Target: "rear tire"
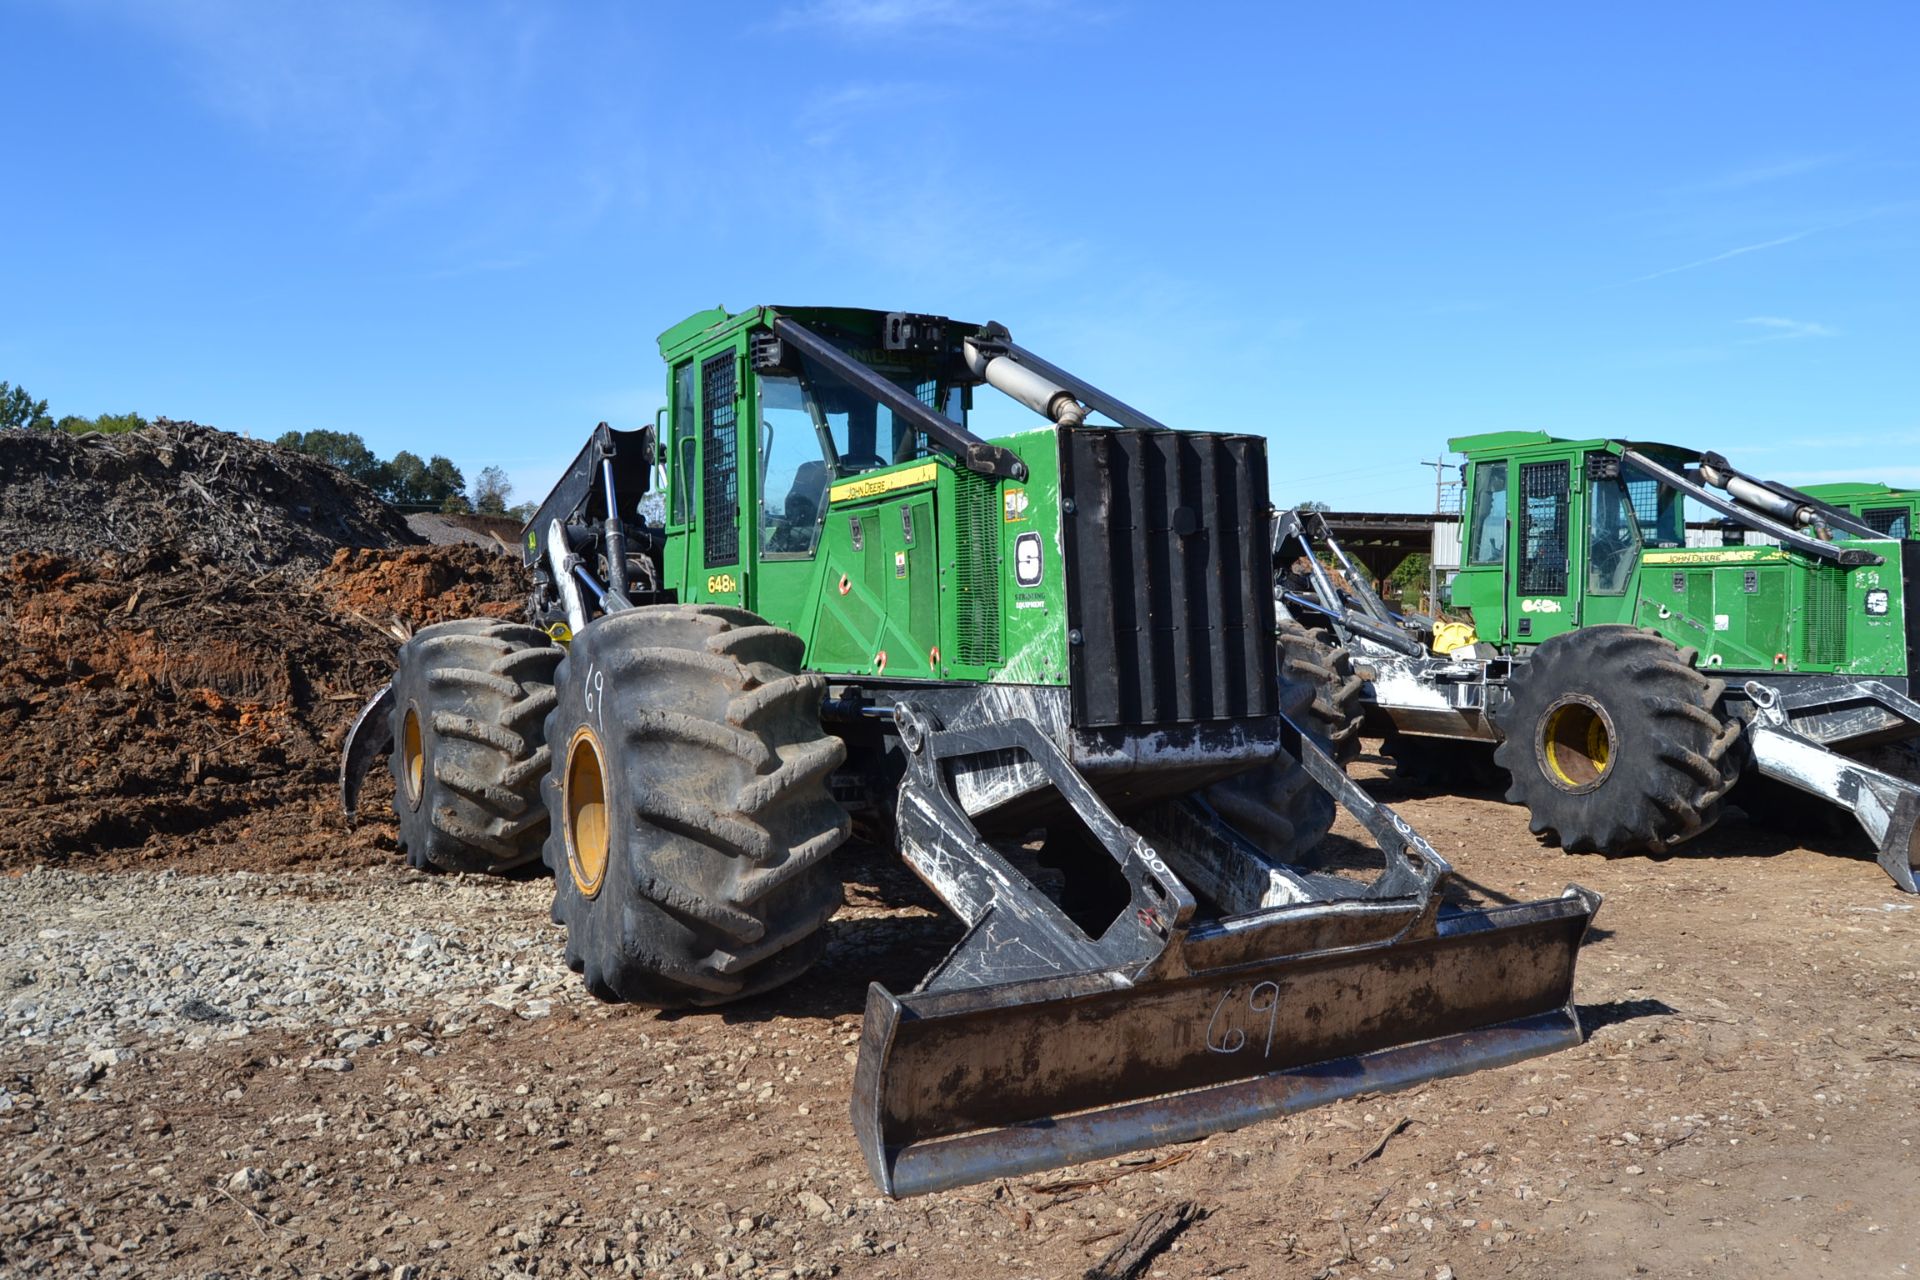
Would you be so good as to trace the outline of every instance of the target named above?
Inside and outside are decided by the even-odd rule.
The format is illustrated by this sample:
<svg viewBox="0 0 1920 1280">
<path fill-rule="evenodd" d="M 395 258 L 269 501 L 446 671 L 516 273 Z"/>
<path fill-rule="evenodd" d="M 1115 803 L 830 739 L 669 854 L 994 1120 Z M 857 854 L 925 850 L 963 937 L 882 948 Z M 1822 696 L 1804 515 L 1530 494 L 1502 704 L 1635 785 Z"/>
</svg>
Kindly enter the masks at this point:
<svg viewBox="0 0 1920 1280">
<path fill-rule="evenodd" d="M 1506 799 L 1529 807 L 1532 831 L 1571 852 L 1663 852 L 1711 827 L 1738 775 L 1740 723 L 1724 715 L 1719 706 L 1725 685 L 1696 671 L 1697 652 L 1679 649 L 1655 632 L 1622 625 L 1588 627 L 1547 640 L 1514 676 L 1509 702 L 1496 718 L 1504 738 L 1494 757 L 1513 779 Z"/>
<path fill-rule="evenodd" d="M 1306 718 L 1295 723 L 1314 735 L 1342 766 L 1359 755 L 1364 680 L 1353 671 L 1350 652 L 1345 646 L 1335 645 L 1291 619 L 1278 619 L 1281 687 L 1300 686 L 1309 690 Z"/>
<path fill-rule="evenodd" d="M 1258 768 L 1210 785 L 1201 797 L 1274 862 L 1303 862 L 1325 838 L 1334 823 L 1338 805 L 1333 796 L 1321 788 L 1293 755 L 1283 752 L 1279 757 Z M 1279 693 L 1282 713 L 1339 761 L 1328 723 L 1315 716 L 1316 686 L 1308 681 L 1281 681 Z"/>
<path fill-rule="evenodd" d="M 827 778 L 845 757 L 845 744 L 821 730 L 822 676 L 801 673 L 802 640 L 737 607 L 670 605 L 637 608 L 598 618 L 577 634 L 559 671 L 559 701 L 546 726 L 555 750 L 544 793 L 554 820 L 543 854 L 555 877 L 554 920 L 567 927 L 566 960 L 596 997 L 667 1007 L 720 1004 L 766 991 L 803 973 L 825 948 L 822 927 L 842 900 L 827 859 L 848 834 L 847 814 L 828 792 Z"/>
<path fill-rule="evenodd" d="M 401 647 L 395 678 L 390 769 L 394 777 L 399 839 L 410 865 L 420 869 L 498 874 L 537 860 L 547 832 L 547 816 L 539 791 L 550 760 L 543 725 L 555 702 L 554 671 L 563 654 L 544 633 L 530 626 L 479 617 L 424 627 Z"/>
</svg>

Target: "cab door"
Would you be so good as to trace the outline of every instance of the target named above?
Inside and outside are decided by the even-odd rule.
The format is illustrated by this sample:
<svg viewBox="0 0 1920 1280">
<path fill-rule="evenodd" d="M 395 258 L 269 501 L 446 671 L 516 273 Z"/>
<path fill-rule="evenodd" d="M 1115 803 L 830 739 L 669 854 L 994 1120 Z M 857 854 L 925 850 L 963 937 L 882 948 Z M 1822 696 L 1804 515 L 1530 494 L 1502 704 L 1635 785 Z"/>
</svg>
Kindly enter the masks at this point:
<svg viewBox="0 0 1920 1280">
<path fill-rule="evenodd" d="M 683 598 L 715 603 L 744 605 L 747 598 L 746 552 L 742 535 L 744 504 L 753 498 L 744 481 L 749 478 L 750 444 L 742 438 L 746 427 L 742 411 L 744 348 L 736 343 L 700 358 L 697 373 L 697 420 L 699 465 L 697 518 L 689 554 L 688 580 Z"/>
<path fill-rule="evenodd" d="M 1573 532 L 1577 496 L 1573 484 L 1573 460 L 1566 458 L 1514 462 L 1510 562 L 1509 634 L 1515 644 L 1534 644 L 1579 627 L 1579 558 Z"/>
<path fill-rule="evenodd" d="M 1468 611 L 1479 639 L 1498 644 L 1509 643 L 1507 609 L 1509 576 L 1507 562 L 1510 539 L 1509 460 L 1470 459 L 1466 486 L 1470 496 L 1461 531 L 1460 567 L 1449 585 L 1448 605 Z"/>
</svg>

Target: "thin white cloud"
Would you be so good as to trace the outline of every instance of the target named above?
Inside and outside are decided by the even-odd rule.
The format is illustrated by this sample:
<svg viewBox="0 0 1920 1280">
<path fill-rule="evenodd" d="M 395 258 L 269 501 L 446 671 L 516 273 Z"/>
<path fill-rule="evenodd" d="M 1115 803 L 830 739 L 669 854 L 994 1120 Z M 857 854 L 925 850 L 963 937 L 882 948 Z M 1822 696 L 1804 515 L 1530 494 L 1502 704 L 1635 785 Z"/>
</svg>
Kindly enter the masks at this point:
<svg viewBox="0 0 1920 1280">
<path fill-rule="evenodd" d="M 1637 284 L 1704 267 L 1742 256 L 1786 245 L 1805 238 L 1821 228 L 1810 228 L 1789 235 L 1742 246 L 1698 260 L 1659 270 L 1628 280 L 1626 284 Z"/>
<path fill-rule="evenodd" d="M 912 81 L 876 82 L 853 83 L 810 97 L 796 115 L 795 121 L 807 146 L 822 147 L 837 141 L 854 122 L 878 112 L 898 112 L 909 107 L 922 107 L 941 101 L 950 95 L 937 85 Z"/>
<path fill-rule="evenodd" d="M 1756 315 L 1739 320 L 1739 324 L 1756 328 L 1765 331 L 1759 336 L 1747 339 L 1748 342 L 1759 342 L 1811 338 L 1835 337 L 1838 331 L 1826 325 L 1815 322 L 1797 321 L 1786 317 L 1767 315 Z"/>
<path fill-rule="evenodd" d="M 775 29 L 817 29 L 855 37 L 910 35 L 923 32 L 974 29 L 1003 35 L 1042 20 L 1056 20 L 1071 14 L 1079 21 L 1092 18 L 1076 0 L 811 0 L 782 9 L 772 24 Z"/>
<path fill-rule="evenodd" d="M 1832 167 L 1848 159 L 1847 152 L 1786 158 L 1777 161 L 1730 170 L 1680 188 L 1681 192 L 1700 193 L 1738 190 L 1787 180 Z"/>
</svg>

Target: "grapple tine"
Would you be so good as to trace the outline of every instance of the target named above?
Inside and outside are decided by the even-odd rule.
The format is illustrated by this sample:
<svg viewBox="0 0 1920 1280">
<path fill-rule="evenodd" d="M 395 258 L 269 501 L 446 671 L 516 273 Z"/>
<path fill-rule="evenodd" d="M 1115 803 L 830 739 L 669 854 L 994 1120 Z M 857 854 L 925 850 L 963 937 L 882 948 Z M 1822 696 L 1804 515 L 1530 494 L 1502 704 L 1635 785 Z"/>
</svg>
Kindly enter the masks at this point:
<svg viewBox="0 0 1920 1280">
<path fill-rule="evenodd" d="M 913 1195 L 1199 1137 L 1350 1096 L 1515 1062 L 1579 1043 L 1581 1033 L 1571 997 L 1577 951 L 1599 902 L 1597 896 L 1573 886 L 1559 899 L 1442 916 L 1431 939 L 1387 939 L 1339 950 L 1285 954 L 1133 985 L 1109 972 L 899 996 L 871 986 L 853 1100 L 854 1123 L 869 1170 L 889 1196 Z M 1324 907 L 1276 909 L 1267 921 L 1236 922 L 1236 932 L 1268 932 L 1272 948 Z M 1188 938 L 1195 955 L 1223 925 Z"/>
<path fill-rule="evenodd" d="M 391 716 L 394 703 L 393 685 L 390 681 L 365 703 L 352 724 L 343 743 L 339 781 L 343 810 L 350 826 L 356 821 L 359 793 L 374 761 L 392 749 L 393 739 Z"/>
</svg>

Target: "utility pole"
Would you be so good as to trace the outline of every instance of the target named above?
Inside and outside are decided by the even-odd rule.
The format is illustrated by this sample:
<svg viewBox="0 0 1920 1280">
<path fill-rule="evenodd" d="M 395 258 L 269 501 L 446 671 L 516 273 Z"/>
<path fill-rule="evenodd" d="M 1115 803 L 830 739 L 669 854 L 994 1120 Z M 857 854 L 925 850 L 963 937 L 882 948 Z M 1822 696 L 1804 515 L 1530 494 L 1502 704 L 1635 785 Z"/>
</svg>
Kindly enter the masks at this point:
<svg viewBox="0 0 1920 1280">
<path fill-rule="evenodd" d="M 1446 475 L 1449 465 L 1444 456 L 1432 461 L 1422 460 L 1420 464 L 1431 467 L 1435 470 L 1436 491 L 1434 513 L 1436 517 L 1435 525 L 1437 534 L 1438 518 L 1447 514 L 1447 492 L 1450 487 Z M 1429 555 L 1429 580 L 1428 603 L 1429 611 L 1438 615 L 1438 580 L 1437 557 L 1434 553 L 1435 545 L 1430 542 Z"/>
</svg>

